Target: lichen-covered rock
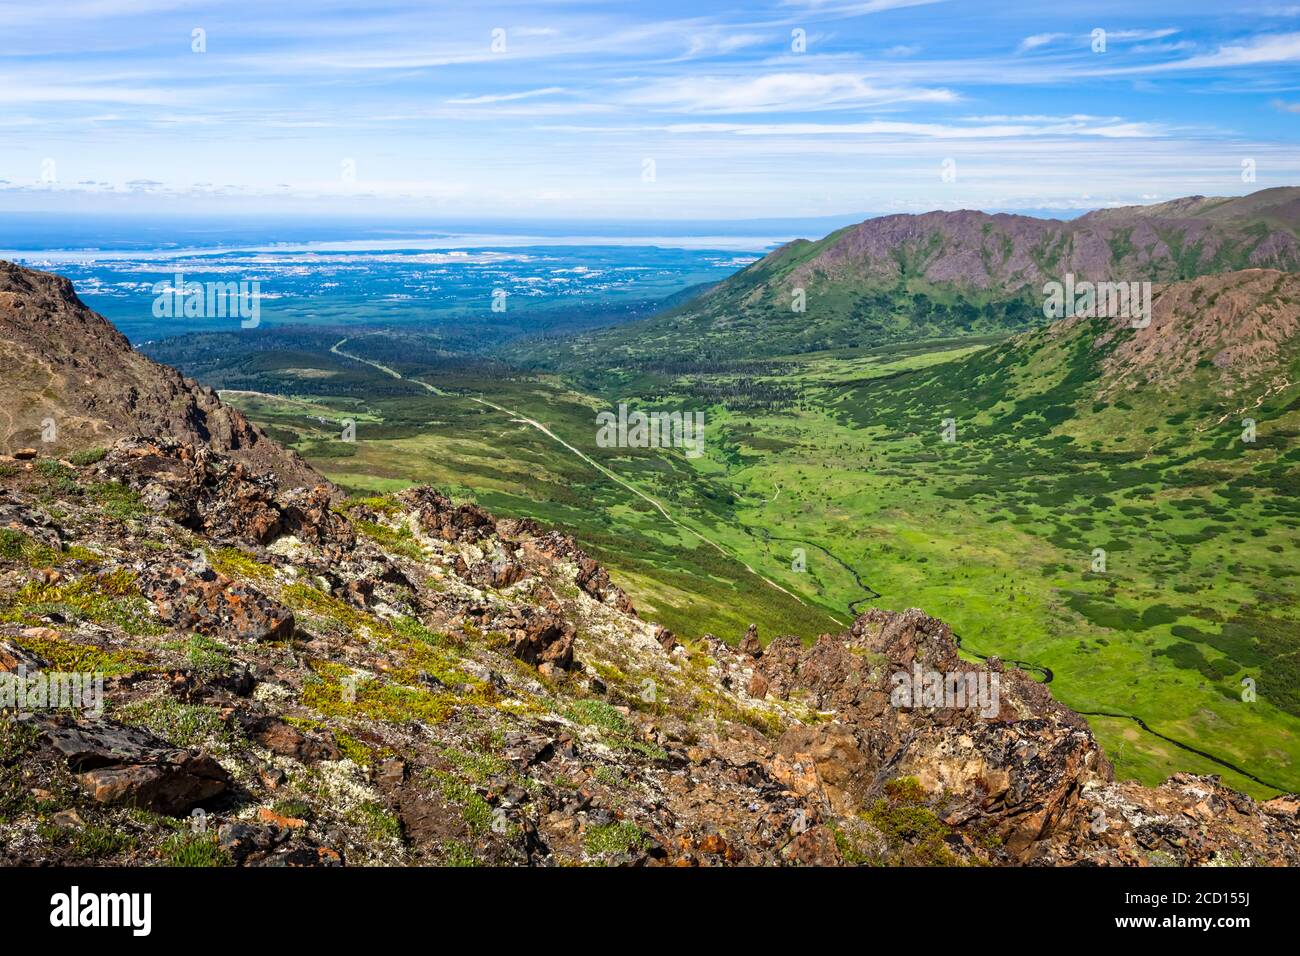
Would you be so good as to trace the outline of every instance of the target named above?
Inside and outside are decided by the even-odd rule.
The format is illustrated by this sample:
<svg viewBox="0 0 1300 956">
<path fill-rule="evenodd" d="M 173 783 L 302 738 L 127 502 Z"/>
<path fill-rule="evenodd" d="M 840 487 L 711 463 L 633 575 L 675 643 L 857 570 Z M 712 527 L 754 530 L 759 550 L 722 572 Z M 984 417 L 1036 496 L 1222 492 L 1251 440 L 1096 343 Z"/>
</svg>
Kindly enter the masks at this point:
<svg viewBox="0 0 1300 956">
<path fill-rule="evenodd" d="M 43 659 L 14 642 L 7 641 L 0 637 L 0 673 L 16 672 L 21 668 L 28 673 L 33 673 L 47 665 Z M 22 636 L 39 638 L 48 635 L 58 633 L 49 629 L 29 628 L 18 631 Z"/>
<path fill-rule="evenodd" d="M 288 608 L 269 598 L 250 585 L 237 582 L 208 568 L 194 569 L 172 564 L 145 567 L 140 572 L 139 585 L 142 592 L 154 605 L 161 619 L 174 626 L 194 630 L 209 636 L 230 638 L 239 641 L 288 640 L 294 633 L 294 615 Z"/>
<path fill-rule="evenodd" d="M 417 488 L 402 493 L 401 499 L 415 508 L 420 527 L 428 534 L 441 540 L 457 542 L 475 542 L 495 532 L 495 520 L 484 510 L 473 504 L 456 505 L 444 495 L 429 488 Z"/>
<path fill-rule="evenodd" d="M 635 610 L 629 598 L 611 579 L 607 571 L 581 549 L 570 536 L 551 531 L 530 543 L 532 548 L 553 559 L 572 562 L 576 567 L 574 582 L 578 587 L 598 601 L 608 604 L 627 614 L 635 616 Z"/>
</svg>

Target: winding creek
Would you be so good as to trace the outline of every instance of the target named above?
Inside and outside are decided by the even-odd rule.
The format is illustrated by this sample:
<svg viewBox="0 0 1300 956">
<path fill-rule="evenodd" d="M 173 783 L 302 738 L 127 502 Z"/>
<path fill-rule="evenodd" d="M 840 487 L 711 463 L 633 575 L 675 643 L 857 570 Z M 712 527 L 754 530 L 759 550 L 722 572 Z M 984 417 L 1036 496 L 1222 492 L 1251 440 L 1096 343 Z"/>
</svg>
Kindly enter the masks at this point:
<svg viewBox="0 0 1300 956">
<path fill-rule="evenodd" d="M 1256 783 L 1282 793 L 1288 792 L 1286 788 L 1265 780 L 1245 769 L 1205 751 L 1154 730 L 1141 718 L 1135 715 L 1108 711 L 1075 711 L 1082 716 L 1130 720 L 1143 731 L 1180 749 L 1198 756 L 1230 770 Z M 856 618 L 858 605 L 881 598 L 882 594 L 867 584 L 856 570 L 822 545 L 796 538 L 764 535 L 765 540 L 793 542 L 810 546 L 826 555 L 838 565 L 851 574 L 857 585 L 866 593 L 861 597 L 849 602 L 848 609 L 851 616 Z M 1025 671 L 1039 674 L 1043 684 L 1051 684 L 1055 676 L 1050 668 L 1021 660 L 1002 658 L 1003 661 Z M 993 657 L 965 648 L 967 654 L 982 660 L 987 660 Z M 962 638 L 954 630 L 953 635 L 958 648 L 963 647 Z"/>
</svg>

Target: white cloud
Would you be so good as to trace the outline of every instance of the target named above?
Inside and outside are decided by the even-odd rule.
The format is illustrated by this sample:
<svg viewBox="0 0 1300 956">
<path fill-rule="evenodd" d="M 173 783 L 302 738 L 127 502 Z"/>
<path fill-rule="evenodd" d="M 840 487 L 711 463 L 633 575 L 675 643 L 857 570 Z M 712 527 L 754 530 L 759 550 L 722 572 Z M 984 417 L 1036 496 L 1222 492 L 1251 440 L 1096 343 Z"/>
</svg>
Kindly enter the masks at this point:
<svg viewBox="0 0 1300 956">
<path fill-rule="evenodd" d="M 713 32 L 696 31 L 689 33 L 687 58 L 707 54 L 727 54 L 762 44 L 771 44 L 780 39 L 770 34 Z"/>
<path fill-rule="evenodd" d="M 1052 33 L 1042 33 L 1029 36 L 1024 38 L 1019 45 L 1018 50 L 1024 52 L 1038 48 L 1049 44 L 1057 40 L 1069 35 L 1065 33 L 1056 32 Z"/>
<path fill-rule="evenodd" d="M 468 105 L 489 104 L 515 101 L 543 96 L 548 96 L 566 92 L 564 87 L 547 87 L 543 88 L 504 94 L 488 94 L 472 97 L 451 98 L 444 101 L 449 104 L 460 105 Z"/>
<path fill-rule="evenodd" d="M 1107 37 L 1108 41 L 1118 40 L 1123 41 L 1147 41 L 1161 39 L 1180 32 L 1176 27 L 1151 30 L 1107 30 Z"/>
<path fill-rule="evenodd" d="M 1179 32 L 1178 28 L 1162 28 L 1146 30 L 1106 30 L 1107 42 L 1144 41 L 1151 41 L 1165 38 Z M 1067 32 L 1046 32 L 1025 37 L 1018 46 L 1018 52 L 1026 52 L 1046 46 L 1075 35 Z M 1092 34 L 1081 34 L 1076 37 L 1081 43 L 1089 40 Z"/>
<path fill-rule="evenodd" d="M 721 76 L 691 76 L 659 82 L 626 97 L 628 103 L 664 111 L 690 113 L 742 113 L 837 109 L 903 103 L 950 103 L 959 100 L 958 95 L 946 89 L 903 86 L 878 86 L 857 74 L 769 73 L 752 79 Z"/>
<path fill-rule="evenodd" d="M 943 2 L 943 0 L 862 0 L 862 2 L 845 2 L 845 0 L 782 0 L 782 6 L 802 7 L 821 14 L 831 14 L 851 16 L 873 13 Z"/>
<path fill-rule="evenodd" d="M 1209 70 L 1239 67 L 1264 66 L 1274 64 L 1300 61 L 1300 33 L 1262 34 L 1240 43 L 1222 45 L 1214 52 L 1172 61 L 1141 66 L 1124 66 L 1113 69 L 1090 71 L 1092 75 L 1115 75 L 1192 70 Z"/>
<path fill-rule="evenodd" d="M 545 126 L 553 131 L 614 134 L 633 133 L 659 133 L 682 136 L 699 135 L 725 135 L 767 137 L 813 137 L 834 136 L 909 139 L 936 139 L 987 140 L 1050 137 L 1082 137 L 1116 139 L 1154 138 L 1167 136 L 1170 131 L 1161 125 L 1128 121 L 1118 117 L 1097 117 L 1079 115 L 1067 117 L 1036 116 L 968 117 L 975 125 L 966 125 L 886 120 L 840 123 L 734 123 L 710 122 L 610 127 L 575 126 Z"/>
<path fill-rule="evenodd" d="M 1132 53 L 1147 54 L 1166 54 L 1194 50 L 1197 44 L 1185 40 L 1165 43 L 1144 43 L 1131 47 Z"/>
<path fill-rule="evenodd" d="M 182 99 L 178 94 L 157 88 L 116 86 L 112 85 L 63 84 L 22 81 L 0 77 L 0 102 L 13 103 L 112 103 L 147 105 L 173 104 Z"/>
</svg>

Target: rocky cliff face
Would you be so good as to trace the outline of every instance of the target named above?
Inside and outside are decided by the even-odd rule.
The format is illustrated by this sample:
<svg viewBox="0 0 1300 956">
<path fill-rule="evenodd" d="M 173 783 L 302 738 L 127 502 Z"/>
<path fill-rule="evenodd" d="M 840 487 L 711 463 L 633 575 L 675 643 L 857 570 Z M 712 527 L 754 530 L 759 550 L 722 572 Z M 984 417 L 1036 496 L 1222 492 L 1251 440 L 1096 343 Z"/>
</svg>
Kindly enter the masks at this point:
<svg viewBox="0 0 1300 956">
<path fill-rule="evenodd" d="M 1288 796 L 1261 804 L 1206 777 L 1177 776 L 1155 790 L 1117 781 L 1085 722 L 1022 671 L 961 661 L 949 627 L 919 611 L 871 611 L 810 647 L 785 637 L 763 645 L 752 631 L 734 647 L 710 636 L 687 644 L 637 615 L 627 598 L 574 540 L 528 521 L 502 520 L 424 488 L 331 506 L 325 489 L 284 491 L 229 456 L 177 441 L 123 440 L 96 464 L 75 467 L 52 460 L 0 462 L 0 671 L 25 674 L 102 673 L 103 709 L 32 707 L 0 717 L 0 864 L 198 862 L 239 865 L 456 864 L 1286 864 L 1300 863 L 1300 801 Z M 900 675 L 940 674 L 996 693 L 966 707 L 945 698 L 899 698 Z"/>
<path fill-rule="evenodd" d="M 1277 392 L 1295 383 L 1292 367 L 1300 351 L 1300 275 L 1268 269 L 1252 269 L 1172 283 L 1159 289 L 1154 299 L 1150 325 L 1132 330 L 1129 322 L 1111 321 L 1095 343 L 1107 353 L 1103 363 L 1107 388 L 1114 390 L 1148 383 L 1165 387 L 1182 382 L 1202 367 L 1215 370 L 1218 390 L 1230 396 L 1249 383 Z M 1069 335 L 1088 320 L 1073 318 L 1062 321 L 1053 334 Z"/>
<path fill-rule="evenodd" d="M 45 455 L 61 455 L 107 445 L 122 437 L 174 437 L 225 452 L 254 468 L 272 473 L 283 487 L 314 486 L 323 480 L 295 453 L 279 447 L 237 410 L 220 401 L 216 393 L 137 353 L 107 320 L 90 310 L 77 297 L 68 279 L 0 261 L 0 453 L 31 448 Z"/>
</svg>

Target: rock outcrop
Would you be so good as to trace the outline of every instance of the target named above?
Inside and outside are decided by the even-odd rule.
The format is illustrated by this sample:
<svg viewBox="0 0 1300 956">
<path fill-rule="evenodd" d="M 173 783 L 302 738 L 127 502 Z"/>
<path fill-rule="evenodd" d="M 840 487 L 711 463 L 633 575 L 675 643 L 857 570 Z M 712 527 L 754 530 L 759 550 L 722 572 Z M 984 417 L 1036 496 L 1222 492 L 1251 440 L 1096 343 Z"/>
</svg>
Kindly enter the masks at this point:
<svg viewBox="0 0 1300 956">
<path fill-rule="evenodd" d="M 143 729 L 95 719 L 74 721 L 44 716 L 33 722 L 43 743 L 65 760 L 87 797 L 99 804 L 124 805 L 176 816 L 224 792 L 230 784 L 230 774 L 208 754 L 195 754 L 175 747 Z"/>
<path fill-rule="evenodd" d="M 1085 722 L 1025 672 L 962 660 L 949 627 L 919 611 L 869 611 L 808 647 L 790 636 L 763 643 L 754 627 L 734 647 L 714 637 L 686 641 L 639 617 L 606 572 L 571 539 L 527 521 L 504 521 L 425 488 L 331 507 L 325 491 L 283 490 L 230 457 L 182 442 L 123 440 L 92 466 L 16 462 L 0 472 L 0 669 L 29 678 L 87 671 L 103 680 L 103 714 L 41 706 L 0 720 L 0 863 L 135 863 L 191 859 L 245 866 L 605 863 L 691 865 L 984 864 L 1003 865 L 1300 864 L 1300 799 L 1289 795 L 1259 803 L 1212 778 L 1179 775 L 1154 788 L 1118 780 Z M 206 824 L 180 835 L 163 819 L 199 809 Z"/>
</svg>

